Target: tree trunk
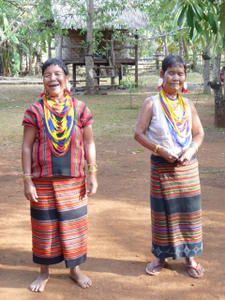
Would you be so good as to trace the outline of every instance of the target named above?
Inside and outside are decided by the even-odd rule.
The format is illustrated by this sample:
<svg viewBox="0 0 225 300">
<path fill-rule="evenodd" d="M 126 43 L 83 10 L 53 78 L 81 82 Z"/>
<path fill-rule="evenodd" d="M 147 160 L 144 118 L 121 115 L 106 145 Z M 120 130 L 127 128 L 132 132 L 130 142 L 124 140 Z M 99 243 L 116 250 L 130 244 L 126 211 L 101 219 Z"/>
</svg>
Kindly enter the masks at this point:
<svg viewBox="0 0 225 300">
<path fill-rule="evenodd" d="M 3 49 L 2 47 L 2 53 L 3 69 L 3 75 L 6 76 L 11 76 L 10 59 L 10 51 L 8 43 L 7 42 L 4 45 Z"/>
<path fill-rule="evenodd" d="M 52 42 L 52 38 L 50 36 L 48 39 L 48 58 L 51 58 L 52 56 L 52 51 L 50 50 L 52 50 L 51 46 Z"/>
<path fill-rule="evenodd" d="M 27 74 L 28 74 L 29 67 L 28 66 L 28 55 L 26 52 L 25 61 L 25 69 L 24 73 Z"/>
<path fill-rule="evenodd" d="M 62 49 L 63 37 L 60 35 L 56 35 L 55 38 L 55 54 L 57 58 L 62 59 Z M 51 51 L 48 51 L 48 58 L 51 58 Z"/>
<path fill-rule="evenodd" d="M 210 80 L 210 48 L 209 44 L 208 44 L 205 49 L 202 56 L 203 58 L 204 63 L 203 70 L 203 74 L 204 86 L 203 93 L 210 94 L 211 91 L 210 88 L 209 84 L 208 84 Z"/>
<path fill-rule="evenodd" d="M 218 127 L 225 127 L 225 101 L 223 100 L 222 85 L 220 79 L 220 69 L 221 57 L 221 53 L 214 57 L 213 60 L 213 81 L 209 83 L 214 92 L 215 106 L 215 125 Z"/>
<path fill-rule="evenodd" d="M 37 75 L 41 73 L 42 57 L 42 52 L 41 47 L 38 47 L 36 51 L 36 59 L 35 70 L 35 74 Z"/>
<path fill-rule="evenodd" d="M 184 39 L 182 39 L 183 49 L 183 56 L 186 62 L 187 63 L 189 59 L 188 48 L 188 47 Z"/>
<path fill-rule="evenodd" d="M 0 49 L 0 51 L 0 76 L 3 75 L 3 66 L 2 53 Z"/>
<path fill-rule="evenodd" d="M 19 50 L 20 62 L 20 67 L 19 74 L 22 75 L 23 71 L 23 52 L 20 48 Z"/>
<path fill-rule="evenodd" d="M 219 127 L 225 128 L 225 101 L 223 99 L 221 84 L 220 84 L 218 88 L 219 89 L 214 89 L 215 97 L 215 124 L 218 128 Z"/>
<path fill-rule="evenodd" d="M 87 94 L 93 95 L 94 93 L 95 95 L 95 78 L 94 65 L 93 56 L 86 55 L 85 57 L 86 75 L 86 80 Z"/>
<path fill-rule="evenodd" d="M 182 40 L 180 40 L 179 43 L 179 56 L 183 57 L 184 52 Z"/>
<path fill-rule="evenodd" d="M 86 77 L 86 81 L 87 93 L 90 94 L 95 94 L 95 74 L 94 69 L 93 50 L 93 27 L 94 7 L 94 1 L 92 0 L 88 0 L 87 3 L 88 18 L 87 19 L 87 33 L 86 37 L 87 47 L 87 54 L 85 57 Z"/>
<path fill-rule="evenodd" d="M 223 76 L 223 81 L 221 77 L 221 84 L 223 87 L 223 99 L 225 102 L 225 67 L 223 67 L 221 75 Z"/>
<path fill-rule="evenodd" d="M 28 71 L 29 75 L 32 75 L 33 74 L 32 65 L 32 60 L 33 62 L 32 58 L 32 54 L 31 47 L 29 47 L 29 52 L 28 56 L 29 54 L 28 61 Z"/>
<path fill-rule="evenodd" d="M 213 75 L 212 73 L 213 77 L 213 81 L 220 81 L 220 71 L 221 57 L 221 53 L 219 54 L 215 57 L 213 59 L 213 69 L 212 71 Z"/>
<path fill-rule="evenodd" d="M 167 38 L 166 32 L 165 35 L 163 37 L 164 53 L 164 55 L 167 56 L 168 54 Z"/>
<path fill-rule="evenodd" d="M 192 52 L 193 50 L 192 61 L 192 70 L 193 72 L 197 72 L 198 70 L 197 59 L 198 61 L 197 52 L 195 48 L 193 48 Z"/>
</svg>

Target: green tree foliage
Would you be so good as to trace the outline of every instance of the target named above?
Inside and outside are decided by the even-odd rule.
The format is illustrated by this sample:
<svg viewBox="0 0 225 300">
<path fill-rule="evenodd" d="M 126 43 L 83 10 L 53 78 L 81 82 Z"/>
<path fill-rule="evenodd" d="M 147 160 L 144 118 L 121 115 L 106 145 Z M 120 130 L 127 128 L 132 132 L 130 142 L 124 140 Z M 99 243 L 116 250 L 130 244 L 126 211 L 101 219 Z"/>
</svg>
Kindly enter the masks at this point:
<svg viewBox="0 0 225 300">
<path fill-rule="evenodd" d="M 214 48 L 220 51 L 224 47 L 225 27 L 225 0 L 180 0 L 175 2 L 175 9 L 177 18 L 177 22 L 179 26 L 187 26 L 188 28 L 190 38 L 193 39 L 197 35 L 202 36 L 202 43 L 205 47 L 210 40 L 215 47 Z"/>
<path fill-rule="evenodd" d="M 155 52 L 165 54 L 169 52 L 179 52 L 179 46 L 180 42 L 184 40 L 186 35 L 186 30 L 183 26 L 176 23 L 174 11 L 174 1 L 154 0 L 156 1 L 139 1 L 135 1 L 135 5 L 144 11 L 145 11 L 148 17 L 148 21 L 149 25 L 147 29 L 147 33 L 149 38 L 152 42 L 151 44 L 155 44 Z"/>
<path fill-rule="evenodd" d="M 15 58 L 19 56 L 14 53 L 22 53 L 28 55 L 31 59 L 39 49 L 45 51 L 48 41 L 55 33 L 59 29 L 53 18 L 51 10 L 51 0 L 46 0 L 0 0 L 0 50 L 2 53 L 2 60 L 4 72 L 4 75 L 10 75 L 14 69 L 13 66 Z"/>
<path fill-rule="evenodd" d="M 208 86 L 208 89 L 210 66 L 209 68 L 210 48 L 213 50 L 214 61 L 213 70 L 214 68 L 213 81 L 210 81 L 210 85 L 214 92 L 216 112 L 216 122 L 220 123 L 224 125 L 225 121 L 225 102 L 223 101 L 222 88 L 219 79 L 220 61 L 221 55 L 224 51 L 225 47 L 225 0 L 177 0 L 175 6 L 177 13 L 177 22 L 181 25 L 187 26 L 189 31 L 189 35 L 192 40 L 197 36 L 201 37 L 202 44 L 205 49 L 203 53 L 204 63 L 204 92 Z M 206 68 L 207 65 L 208 71 Z"/>
</svg>

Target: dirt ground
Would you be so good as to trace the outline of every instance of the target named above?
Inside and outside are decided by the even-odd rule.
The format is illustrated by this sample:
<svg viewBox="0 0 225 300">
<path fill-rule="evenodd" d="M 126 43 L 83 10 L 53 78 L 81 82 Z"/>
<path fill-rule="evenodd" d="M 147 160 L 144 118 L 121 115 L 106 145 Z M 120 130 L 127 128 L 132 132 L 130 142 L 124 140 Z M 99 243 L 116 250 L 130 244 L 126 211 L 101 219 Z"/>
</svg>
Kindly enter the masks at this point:
<svg viewBox="0 0 225 300">
<path fill-rule="evenodd" d="M 163 270 L 159 276 L 153 277 L 146 275 L 144 271 L 146 263 L 153 258 L 150 251 L 151 238 L 149 200 L 149 152 L 139 150 L 140 146 L 131 137 L 125 136 L 97 138 L 99 173 L 99 191 L 89 202 L 89 245 L 88 260 L 81 268 L 93 279 L 93 287 L 87 290 L 83 290 L 73 283 L 68 277 L 68 271 L 64 267 L 64 263 L 52 267 L 51 278 L 44 293 L 40 294 L 31 293 L 27 288 L 37 274 L 37 267 L 32 263 L 31 250 L 31 238 L 29 212 L 29 203 L 24 199 L 21 179 L 17 178 L 20 167 L 20 150 L 19 143 L 13 146 L 1 147 L 0 158 L 0 188 L 1 192 L 0 225 L 0 300 L 15 300 L 52 299 L 56 300 L 69 299 L 105 300 L 152 299 L 172 300 L 187 299 L 225 299 L 225 197 L 225 129 L 218 129 L 214 127 L 213 112 L 213 103 L 209 101 L 205 104 L 198 103 L 197 107 L 204 125 L 206 134 L 204 143 L 199 152 L 203 207 L 204 245 L 204 254 L 198 259 L 206 270 L 205 277 L 199 280 L 191 279 L 184 270 L 183 261 L 171 261 L 168 269 Z"/>
</svg>

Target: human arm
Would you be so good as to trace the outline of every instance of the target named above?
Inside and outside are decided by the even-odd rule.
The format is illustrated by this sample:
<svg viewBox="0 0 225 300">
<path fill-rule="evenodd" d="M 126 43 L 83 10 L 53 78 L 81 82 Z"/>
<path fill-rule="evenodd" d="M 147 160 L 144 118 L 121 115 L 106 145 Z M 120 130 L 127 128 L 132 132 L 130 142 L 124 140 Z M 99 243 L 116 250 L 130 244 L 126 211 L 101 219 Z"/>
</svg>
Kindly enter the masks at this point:
<svg viewBox="0 0 225 300">
<path fill-rule="evenodd" d="M 190 101 L 192 117 L 192 142 L 189 148 L 188 148 L 183 152 L 178 161 L 179 161 L 180 164 L 185 165 L 186 165 L 197 152 L 203 141 L 204 137 L 204 130 L 199 117 L 196 109 L 193 103 Z"/>
<path fill-rule="evenodd" d="M 24 177 L 23 175 L 24 185 L 24 194 L 27 199 L 27 200 L 32 201 L 38 202 L 38 198 L 37 194 L 36 189 L 32 181 L 31 174 L 32 154 L 32 150 L 35 138 L 36 133 L 36 129 L 34 127 L 30 126 L 25 126 L 24 129 L 23 137 L 22 150 L 22 166 Z"/>
<path fill-rule="evenodd" d="M 160 156 L 167 160 L 168 162 L 172 163 L 176 161 L 177 157 L 168 152 L 164 147 L 157 145 L 153 143 L 147 138 L 146 133 L 147 130 L 150 123 L 151 123 L 153 110 L 153 104 L 152 102 L 148 97 L 144 102 L 136 124 L 134 136 L 135 140 L 140 143 L 140 144 L 154 153 L 156 153 Z"/>
<path fill-rule="evenodd" d="M 87 189 L 88 195 L 92 195 L 96 193 L 98 188 L 96 162 L 96 149 L 93 134 L 92 125 L 87 125 L 89 126 L 84 127 L 84 146 L 85 154 L 88 166 L 90 166 L 88 171 L 87 178 Z"/>
</svg>

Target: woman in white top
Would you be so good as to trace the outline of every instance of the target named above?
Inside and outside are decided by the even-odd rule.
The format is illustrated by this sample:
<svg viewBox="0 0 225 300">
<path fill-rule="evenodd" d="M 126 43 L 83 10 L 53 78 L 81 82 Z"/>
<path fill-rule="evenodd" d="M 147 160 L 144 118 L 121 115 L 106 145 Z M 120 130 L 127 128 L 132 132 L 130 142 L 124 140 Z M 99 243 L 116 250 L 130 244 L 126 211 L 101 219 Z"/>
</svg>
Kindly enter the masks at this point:
<svg viewBox="0 0 225 300">
<path fill-rule="evenodd" d="M 177 259 L 183 257 L 185 260 L 185 266 L 188 273 L 191 277 L 198 278 L 203 276 L 204 270 L 202 266 L 195 261 L 195 256 L 200 255 L 203 249 L 202 240 L 201 207 L 201 201 L 200 186 L 198 168 L 198 163 L 196 156 L 197 151 L 203 141 L 204 133 L 202 125 L 196 110 L 192 102 L 181 95 L 182 90 L 186 79 L 186 65 L 180 56 L 174 55 L 169 55 L 163 61 L 160 76 L 163 80 L 162 86 L 159 94 L 145 100 L 136 125 L 135 132 L 135 139 L 143 146 L 153 152 L 151 159 L 151 208 L 152 230 L 152 252 L 156 259 L 146 265 L 146 273 L 152 275 L 157 275 L 167 264 L 167 258 Z"/>
</svg>

